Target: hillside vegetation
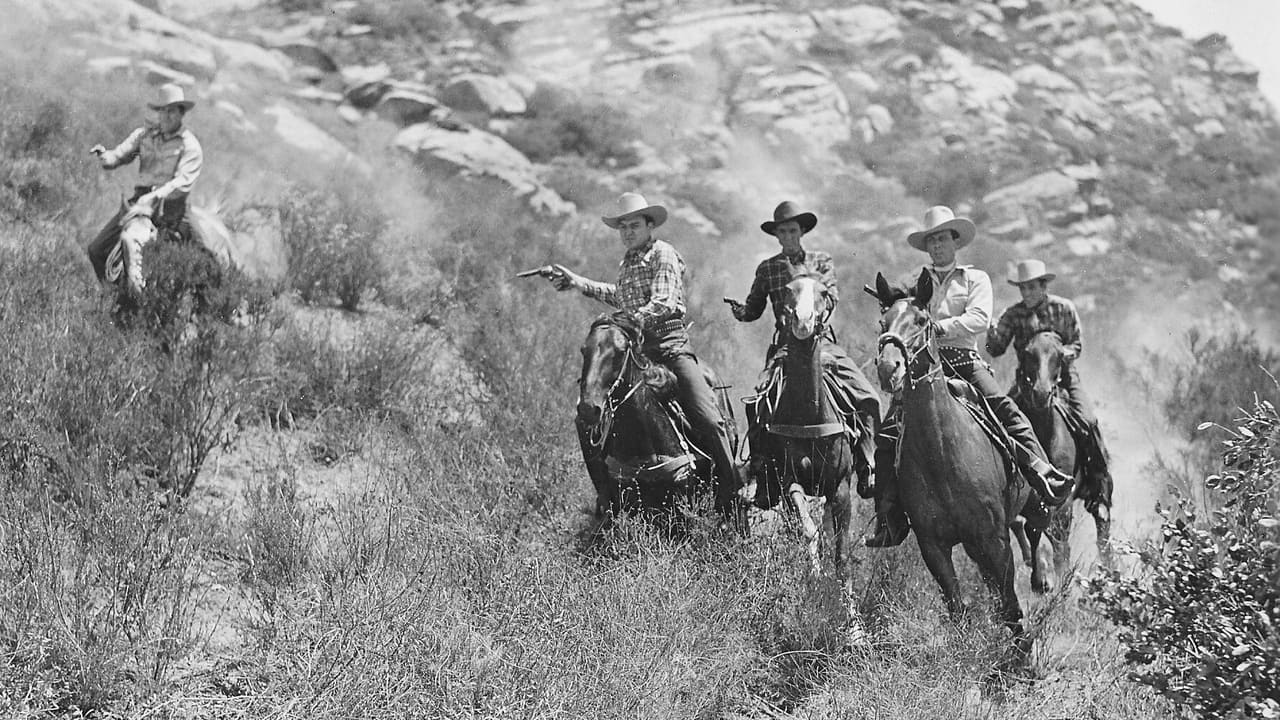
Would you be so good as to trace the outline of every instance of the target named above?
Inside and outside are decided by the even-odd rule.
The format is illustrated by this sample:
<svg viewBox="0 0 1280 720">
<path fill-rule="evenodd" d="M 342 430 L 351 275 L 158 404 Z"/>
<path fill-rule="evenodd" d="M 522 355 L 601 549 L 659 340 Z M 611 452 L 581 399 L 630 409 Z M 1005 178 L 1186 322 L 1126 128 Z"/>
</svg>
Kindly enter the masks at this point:
<svg viewBox="0 0 1280 720">
<path fill-rule="evenodd" d="M 1189 156 L 1157 150 L 1158 127 L 1120 124 L 1105 146 L 1050 160 L 1012 143 L 988 164 L 973 145 L 939 149 L 911 81 L 887 79 L 866 98 L 898 118 L 889 132 L 789 154 L 793 136 L 735 126 L 717 132 L 694 122 L 711 114 L 704 88 L 743 88 L 751 74 L 680 65 L 649 75 L 664 102 L 650 107 L 545 81 L 528 95 L 528 112 L 490 122 L 459 111 L 420 124 L 492 128 L 529 160 L 535 187 L 395 149 L 409 126 L 370 115 L 348 124 L 328 105 L 287 95 L 302 86 L 333 93 L 337 77 L 308 75 L 299 61 L 285 81 L 238 75 L 223 85 L 201 77 L 201 104 L 188 119 L 209 153 L 198 196 L 246 237 L 267 228 L 284 260 L 281 271 L 228 275 L 207 315 L 186 325 L 163 295 L 139 322 L 120 323 L 81 250 L 114 207 L 131 171 L 100 172 L 85 149 L 120 139 L 139 122 L 149 90 L 137 74 L 85 74 L 90 22 L 50 28 L 33 21 L 0 49 L 0 326 L 7 341 L 0 350 L 0 713 L 14 717 L 541 717 L 1166 718 L 1190 696 L 1129 678 L 1133 636 L 1116 629 L 1132 619 L 1085 599 L 1071 579 L 1043 599 L 1018 584 L 1036 641 L 1034 681 L 1001 673 L 1006 631 L 988 615 L 977 572 L 961 563 L 974 613 L 951 625 L 913 543 L 875 554 L 859 547 L 854 614 L 831 577 L 812 578 L 792 521 L 778 521 L 745 540 L 696 518 L 675 529 L 637 517 L 598 534 L 570 420 L 579 368 L 576 348 L 598 306 L 512 274 L 554 259 L 598 279 L 613 274 L 619 246 L 597 217 L 620 190 L 637 187 L 676 210 L 666 230 L 688 260 L 696 347 L 746 395 L 767 342 L 768 328 L 724 322 L 719 296 L 745 292 L 750 265 L 773 246 L 756 228 L 783 193 L 804 197 L 821 214 L 820 244 L 839 253 L 844 291 L 836 328 L 856 359 L 874 348 L 874 309 L 857 289 L 877 269 L 904 270 L 922 260 L 901 238 L 928 202 L 953 201 L 994 225 L 992 191 L 1061 163 L 1084 164 L 1124 148 L 1133 157 L 1102 165 L 1122 239 L 1108 254 L 1076 256 L 1033 237 L 975 244 L 969 259 L 991 269 L 1032 248 L 1076 270 L 1063 289 L 1087 295 L 1092 369 L 1126 367 L 1181 432 L 1206 419 L 1228 425 L 1260 381 L 1254 366 L 1277 364 L 1255 337 L 1199 336 L 1184 356 L 1106 355 L 1145 264 L 1193 281 L 1209 298 L 1271 290 L 1217 277 L 1217 262 L 1234 251 L 1198 230 L 1217 221 L 1227 237 L 1251 239 L 1251 279 L 1263 278 L 1277 228 L 1260 196 L 1274 179 L 1276 141 L 1263 113 L 1195 152 L 1219 169 L 1166 182 Z M 344 66 L 385 61 L 398 77 L 442 84 L 463 60 L 492 73 L 517 60 L 528 37 L 501 35 L 503 4 L 333 3 L 289 1 L 206 21 L 216 31 L 247 38 L 249 25 L 280 31 L 326 14 L 370 30 L 353 35 L 325 22 L 313 34 Z M 918 15 L 904 36 L 864 56 L 858 47 L 830 47 L 822 62 L 889 66 L 904 48 L 923 62 L 947 26 Z M 280 98 L 352 154 L 348 159 L 285 142 Z M 169 247 L 150 252 L 154 287 L 186 278 L 199 259 Z M 1218 458 L 1194 444 L 1174 484 L 1200 493 Z M 1143 584 L 1122 573 L 1096 581 L 1142 603 Z M 129 3 L 134 19 L 111 32 L 147 31 L 153 14 Z M 946 36 L 957 48 L 998 54 L 1000 45 Z M 1153 647 L 1144 659 L 1168 660 L 1180 680 L 1192 666 Z M 863 623 L 872 642 L 850 644 L 852 621 Z M 1275 658 L 1261 640 L 1249 652 Z"/>
</svg>

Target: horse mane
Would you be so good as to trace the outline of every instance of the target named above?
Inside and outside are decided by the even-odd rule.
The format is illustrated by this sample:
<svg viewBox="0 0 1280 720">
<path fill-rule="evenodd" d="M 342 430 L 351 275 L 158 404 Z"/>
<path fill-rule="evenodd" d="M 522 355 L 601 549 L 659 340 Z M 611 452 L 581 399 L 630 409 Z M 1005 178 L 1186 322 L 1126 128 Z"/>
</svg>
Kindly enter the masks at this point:
<svg viewBox="0 0 1280 720">
<path fill-rule="evenodd" d="M 630 343 L 638 347 L 642 343 L 643 328 L 633 314 L 625 311 L 616 311 L 611 313 L 605 313 L 596 317 L 590 325 L 591 330 L 601 327 L 611 326 L 619 329 L 627 338 Z"/>
</svg>

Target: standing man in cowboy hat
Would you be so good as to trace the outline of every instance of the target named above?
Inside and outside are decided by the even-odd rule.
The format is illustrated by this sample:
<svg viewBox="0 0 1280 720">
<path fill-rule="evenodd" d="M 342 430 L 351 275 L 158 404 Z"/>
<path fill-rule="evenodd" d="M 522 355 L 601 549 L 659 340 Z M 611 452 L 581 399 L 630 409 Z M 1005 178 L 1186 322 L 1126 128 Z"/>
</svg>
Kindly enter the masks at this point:
<svg viewBox="0 0 1280 720">
<path fill-rule="evenodd" d="M 991 355 L 998 357 L 1005 352 L 1011 342 L 1019 356 L 1033 337 L 1042 331 L 1054 331 L 1064 345 L 1064 366 L 1058 384 L 1067 392 L 1067 402 L 1072 412 L 1081 422 L 1083 432 L 1076 434 L 1077 446 L 1084 452 L 1086 472 L 1104 487 L 1111 487 L 1108 456 L 1092 406 L 1082 386 L 1079 372 L 1075 364 L 1082 350 L 1081 325 L 1077 309 L 1071 300 L 1047 292 L 1047 287 L 1057 275 L 1048 271 L 1044 263 L 1037 259 L 1025 259 L 1016 263 L 1016 276 L 1008 282 L 1018 288 L 1023 299 L 1004 311 L 995 326 L 990 329 L 986 338 L 986 348 Z"/>
<path fill-rule="evenodd" d="M 976 228 L 970 219 L 958 217 L 947 206 L 934 206 L 925 211 L 925 230 L 909 234 L 908 243 L 914 248 L 929 254 L 931 262 L 922 269 L 932 278 L 934 288 L 929 308 L 943 366 L 948 375 L 961 377 L 972 384 L 985 397 L 1013 440 L 1015 458 L 1024 475 L 1047 504 L 1061 504 L 1071 489 L 1072 478 L 1059 471 L 1049 462 L 1028 420 L 1014 402 L 1000 389 L 989 367 L 978 353 L 977 340 L 988 328 L 993 310 L 993 293 L 989 275 L 973 266 L 957 264 L 956 252 L 974 240 Z M 870 547 L 885 547 L 900 544 L 909 532 L 908 518 L 897 501 L 895 466 L 898 430 L 891 411 L 877 444 L 876 531 L 865 543 Z M 914 286 L 918 271 L 904 279 L 905 286 Z"/>
<path fill-rule="evenodd" d="M 625 250 L 616 284 L 589 280 L 558 264 L 552 266 L 547 276 L 559 291 L 572 289 L 633 315 L 642 329 L 644 353 L 671 370 L 677 379 L 679 400 L 696 435 L 695 442 L 711 456 L 715 466 L 717 507 L 726 512 L 731 509 L 734 495 L 741 484 L 733 459 L 727 426 L 692 348 L 685 322 L 684 261 L 672 245 L 653 236 L 653 231 L 667 221 L 667 211 L 662 205 L 651 205 L 638 193 L 624 193 L 618 200 L 617 215 L 601 217 L 605 225 L 616 230 Z"/>
<path fill-rule="evenodd" d="M 191 239 L 190 226 L 186 219 L 187 198 L 202 169 L 203 157 L 201 145 L 192 132 L 183 126 L 184 115 L 194 106 L 194 102 L 186 98 L 183 89 L 174 83 L 158 87 L 157 100 L 148 106 L 155 112 L 155 120 L 134 131 L 114 149 L 108 150 L 99 143 L 89 150 L 98 157 L 103 168 L 111 170 L 139 160 L 139 176 L 130 203 L 155 207 L 156 227 L 162 234 L 176 234 L 182 239 Z M 123 210 L 116 214 L 88 246 L 87 253 L 99 280 L 105 279 L 107 258 L 118 237 Z"/>
<path fill-rule="evenodd" d="M 825 284 L 832 311 L 839 298 L 836 275 L 832 258 L 828 253 L 804 248 L 801 239 L 817 225 L 816 214 L 802 211 L 794 202 L 784 201 L 775 208 L 772 220 L 761 224 L 762 231 L 777 238 L 781 249 L 779 253 L 762 261 L 758 266 L 745 303 L 727 299 L 733 316 L 741 322 L 752 322 L 761 317 L 767 303 L 771 305 L 775 318 L 775 336 L 766 353 L 764 382 L 768 383 L 771 369 L 781 359 L 777 351 L 787 343 L 782 334 L 787 332 L 782 316 L 786 287 L 799 271 L 815 275 Z M 862 371 L 836 342 L 833 334 L 828 326 L 821 350 L 824 369 L 853 399 L 866 431 L 861 434 L 857 470 L 865 485 L 874 466 L 874 439 L 880 423 L 880 398 Z M 748 441 L 752 451 L 748 466 L 748 477 L 757 479 L 756 504 L 767 507 L 776 502 L 778 494 L 769 492 L 760 481 L 765 460 L 762 450 L 760 419 L 749 414 Z"/>
</svg>

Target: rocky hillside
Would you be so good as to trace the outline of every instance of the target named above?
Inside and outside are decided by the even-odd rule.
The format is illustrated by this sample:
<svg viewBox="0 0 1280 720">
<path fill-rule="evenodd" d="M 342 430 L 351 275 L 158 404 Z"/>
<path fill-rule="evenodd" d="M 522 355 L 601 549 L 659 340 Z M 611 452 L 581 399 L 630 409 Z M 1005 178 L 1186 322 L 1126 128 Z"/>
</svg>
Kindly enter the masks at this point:
<svg viewBox="0 0 1280 720">
<path fill-rule="evenodd" d="M 705 2 L 579 0 L 545 3 L 278 0 L 57 2 L 45 0 L 14 9 L 38 23 L 68 23 L 88 73 L 185 82 L 212 108 L 268 142 L 373 174 L 356 142 L 371 127 L 435 175 L 496 178 L 552 223 L 595 214 L 619 189 L 638 188 L 671 204 L 679 221 L 671 233 L 733 245 L 734 253 L 713 252 L 723 285 L 731 285 L 770 244 L 753 229 L 781 197 L 798 198 L 821 215 L 821 243 L 865 262 L 907 264 L 901 240 L 930 203 L 951 203 L 977 220 L 988 244 L 975 255 L 1001 277 L 1008 258 L 1036 254 L 1052 264 L 1087 308 L 1105 308 L 1156 277 L 1174 298 L 1192 283 L 1216 297 L 1275 299 L 1280 283 L 1275 264 L 1280 215 L 1272 200 L 1280 186 L 1280 136 L 1272 110 L 1257 90 L 1258 71 L 1237 58 L 1221 35 L 1187 39 L 1123 0 L 965 0 L 961 2 Z"/>
</svg>

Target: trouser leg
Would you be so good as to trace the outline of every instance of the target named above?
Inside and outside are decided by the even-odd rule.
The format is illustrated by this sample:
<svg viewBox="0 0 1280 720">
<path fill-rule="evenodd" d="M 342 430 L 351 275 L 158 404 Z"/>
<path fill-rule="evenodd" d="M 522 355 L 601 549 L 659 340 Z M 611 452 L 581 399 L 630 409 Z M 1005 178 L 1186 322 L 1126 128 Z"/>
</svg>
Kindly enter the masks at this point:
<svg viewBox="0 0 1280 720">
<path fill-rule="evenodd" d="M 732 450 L 725 422 L 721 416 L 712 391 L 695 357 L 691 355 L 681 353 L 665 361 L 677 378 L 679 399 L 694 433 L 698 436 L 694 439 L 712 458 L 717 479 L 715 485 L 717 504 L 722 509 L 727 508 L 741 483 L 732 456 Z"/>
<path fill-rule="evenodd" d="M 1074 363 L 1068 363 L 1062 372 L 1060 384 L 1067 393 L 1069 406 L 1072 412 L 1083 424 L 1083 431 L 1077 435 L 1077 446 L 1084 450 L 1086 472 L 1095 477 L 1109 479 L 1109 455 L 1103 440 L 1097 418 L 1090 400 L 1081 383 L 1079 372 Z"/>
<path fill-rule="evenodd" d="M 110 220 L 97 234 L 87 247 L 86 251 L 98 281 L 106 281 L 106 264 L 112 248 L 118 240 L 119 234 L 119 222 L 123 214 L 123 211 L 117 211 Z"/>
</svg>

